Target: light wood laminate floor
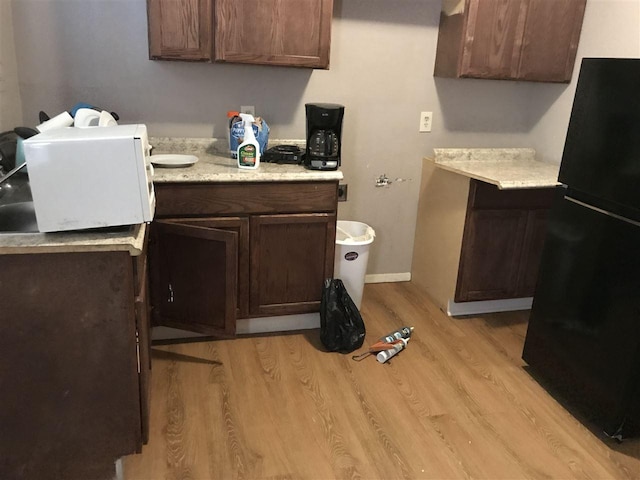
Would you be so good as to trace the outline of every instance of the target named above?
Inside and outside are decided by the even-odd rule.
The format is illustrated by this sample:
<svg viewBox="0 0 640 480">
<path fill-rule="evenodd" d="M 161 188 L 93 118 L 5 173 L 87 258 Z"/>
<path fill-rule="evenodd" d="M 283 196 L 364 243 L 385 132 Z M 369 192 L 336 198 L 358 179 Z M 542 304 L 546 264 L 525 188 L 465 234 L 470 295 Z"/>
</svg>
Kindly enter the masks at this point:
<svg viewBox="0 0 640 480">
<path fill-rule="evenodd" d="M 429 479 L 574 479 L 617 479 L 640 478 L 640 440 L 628 440 L 618 445 L 577 420 L 527 373 L 520 357 L 526 330 L 528 312 L 486 315 L 476 318 L 452 319 L 441 313 L 412 283 L 366 284 L 362 312 L 367 328 L 366 346 L 399 326 L 412 325 L 416 328 L 408 347 L 387 364 L 379 364 L 373 356 L 356 363 L 350 356 L 320 351 L 319 330 L 291 334 L 153 347 L 151 438 L 141 454 L 125 458 L 124 479 Z"/>
</svg>

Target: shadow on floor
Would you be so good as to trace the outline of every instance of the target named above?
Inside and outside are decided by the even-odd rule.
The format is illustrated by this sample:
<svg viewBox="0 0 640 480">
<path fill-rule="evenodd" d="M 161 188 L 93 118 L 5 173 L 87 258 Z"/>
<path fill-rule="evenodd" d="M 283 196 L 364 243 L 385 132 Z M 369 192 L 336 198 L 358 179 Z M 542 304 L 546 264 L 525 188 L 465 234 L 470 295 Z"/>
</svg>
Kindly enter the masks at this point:
<svg viewBox="0 0 640 480">
<path fill-rule="evenodd" d="M 160 359 L 165 360 L 186 362 L 199 364 L 218 365 L 223 365 L 221 362 L 214 360 L 196 357 L 175 352 L 152 348 L 152 359 Z"/>
</svg>

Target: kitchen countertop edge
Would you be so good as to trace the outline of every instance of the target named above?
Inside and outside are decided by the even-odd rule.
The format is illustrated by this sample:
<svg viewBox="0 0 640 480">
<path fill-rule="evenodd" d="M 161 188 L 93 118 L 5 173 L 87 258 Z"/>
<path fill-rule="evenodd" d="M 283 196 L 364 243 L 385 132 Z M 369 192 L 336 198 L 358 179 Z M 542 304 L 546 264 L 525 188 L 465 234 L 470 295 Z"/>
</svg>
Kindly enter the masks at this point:
<svg viewBox="0 0 640 480">
<path fill-rule="evenodd" d="M 432 163 L 438 168 L 491 184 L 505 190 L 512 189 L 552 188 L 561 184 L 557 181 L 559 165 L 542 162 L 535 160 L 535 150 L 527 148 L 496 148 L 494 149 L 434 149 L 435 156 L 428 156 L 423 159 Z"/>
<path fill-rule="evenodd" d="M 142 255 L 147 225 L 144 223 L 131 226 L 126 232 L 101 232 L 95 231 L 87 232 L 28 233 L 22 234 L 18 233 L 4 234 L 0 235 L 0 255 L 13 254 L 71 253 L 78 252 L 113 252 L 122 251 L 127 252 L 132 256 Z"/>
<path fill-rule="evenodd" d="M 268 163 L 262 162 L 256 170 L 239 169 L 234 159 L 230 158 L 227 145 L 218 139 L 162 138 L 152 138 L 153 154 L 188 154 L 197 156 L 198 160 L 194 165 L 178 168 L 166 168 L 154 166 L 153 184 L 174 183 L 221 183 L 276 182 L 339 181 L 344 178 L 341 170 L 308 170 L 301 165 Z M 132 257 L 143 253 L 146 224 L 138 224 L 123 232 L 78 231 L 72 232 L 40 233 L 18 233 L 0 234 L 0 255 L 11 254 L 59 253 L 113 251 L 127 251 Z M 296 144 L 304 148 L 304 140 L 278 140 L 273 144 Z"/>
</svg>

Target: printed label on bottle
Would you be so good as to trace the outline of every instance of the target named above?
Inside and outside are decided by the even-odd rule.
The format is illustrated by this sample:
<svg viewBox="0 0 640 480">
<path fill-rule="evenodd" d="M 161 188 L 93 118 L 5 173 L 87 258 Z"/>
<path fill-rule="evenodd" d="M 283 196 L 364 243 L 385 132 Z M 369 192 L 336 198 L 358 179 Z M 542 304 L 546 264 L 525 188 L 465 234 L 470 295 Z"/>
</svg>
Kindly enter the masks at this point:
<svg viewBox="0 0 640 480">
<path fill-rule="evenodd" d="M 256 162 L 256 148 L 252 145 L 246 145 L 240 148 L 239 155 L 239 161 L 240 165 L 245 166 L 254 166 Z"/>
<path fill-rule="evenodd" d="M 344 257 L 347 261 L 352 261 L 358 258 L 358 253 L 356 252 L 349 252 L 345 254 Z"/>
<path fill-rule="evenodd" d="M 230 136 L 236 139 L 241 144 L 244 140 L 244 122 L 240 119 L 232 124 L 230 128 Z M 255 139 L 258 138 L 259 130 L 258 126 L 256 124 L 252 124 Z"/>
</svg>

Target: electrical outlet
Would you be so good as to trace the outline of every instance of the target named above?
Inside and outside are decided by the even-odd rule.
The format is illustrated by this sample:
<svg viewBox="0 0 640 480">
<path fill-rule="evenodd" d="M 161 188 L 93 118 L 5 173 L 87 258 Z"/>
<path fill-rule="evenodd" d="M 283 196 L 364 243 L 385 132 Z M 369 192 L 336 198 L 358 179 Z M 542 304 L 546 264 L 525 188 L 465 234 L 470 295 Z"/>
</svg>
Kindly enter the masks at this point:
<svg viewBox="0 0 640 480">
<path fill-rule="evenodd" d="M 255 107 L 253 106 L 241 106 L 240 108 L 240 112 L 245 114 L 249 114 L 255 117 Z"/>
<path fill-rule="evenodd" d="M 432 117 L 433 113 L 431 112 L 421 112 L 420 116 L 419 131 L 420 132 L 431 132 L 432 121 Z"/>
<path fill-rule="evenodd" d="M 348 200 L 347 199 L 348 185 L 346 184 L 339 184 L 338 189 L 338 200 L 339 202 Z"/>
</svg>

